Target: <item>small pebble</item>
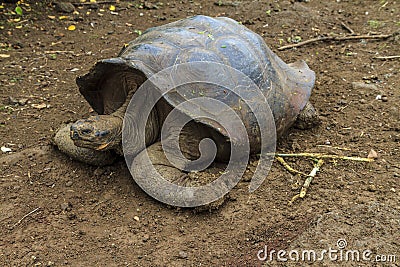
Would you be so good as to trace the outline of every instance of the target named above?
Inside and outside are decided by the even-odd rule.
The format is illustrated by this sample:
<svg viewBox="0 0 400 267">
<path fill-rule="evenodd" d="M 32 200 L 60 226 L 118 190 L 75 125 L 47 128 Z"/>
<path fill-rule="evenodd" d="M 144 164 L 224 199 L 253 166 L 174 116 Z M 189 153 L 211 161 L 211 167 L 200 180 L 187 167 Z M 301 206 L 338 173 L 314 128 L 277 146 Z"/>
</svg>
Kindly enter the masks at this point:
<svg viewBox="0 0 400 267">
<path fill-rule="evenodd" d="M 367 157 L 371 159 L 375 159 L 379 157 L 378 156 L 377 152 L 373 149 L 371 149 Z"/>
<path fill-rule="evenodd" d="M 65 186 L 68 187 L 72 186 L 73 184 L 74 183 L 70 180 L 66 182 Z"/>
<path fill-rule="evenodd" d="M 325 145 L 331 145 L 331 142 L 328 140 L 326 140 L 325 143 Z"/>
<path fill-rule="evenodd" d="M 396 193 L 396 189 L 395 188 L 391 188 L 390 191 L 394 193 Z"/>
<path fill-rule="evenodd" d="M 5 153 L 13 151 L 11 149 L 11 148 L 6 147 L 2 146 L 1 149 L 2 152 Z"/>
<path fill-rule="evenodd" d="M 373 185 L 369 185 L 368 187 L 368 191 L 373 192 L 375 192 L 377 190 L 376 186 L 372 184 Z"/>
<path fill-rule="evenodd" d="M 383 101 L 381 102 L 387 102 L 388 100 L 387 96 L 382 96 L 381 100 Z"/>
<path fill-rule="evenodd" d="M 22 99 L 21 99 L 18 101 L 19 105 L 23 106 L 24 105 L 28 102 L 28 99 L 24 98 Z"/>
<path fill-rule="evenodd" d="M 75 12 L 74 11 L 75 9 L 73 4 L 68 2 L 56 2 L 58 1 L 54 2 L 56 10 L 60 12 L 69 13 Z"/>
<path fill-rule="evenodd" d="M 184 251 L 179 251 L 179 258 L 184 259 L 186 259 L 188 256 L 186 252 Z"/>
<path fill-rule="evenodd" d="M 70 204 L 72 203 L 66 202 L 62 203 L 60 206 L 61 210 L 66 211 L 72 210 L 71 209 L 72 205 Z"/>
<path fill-rule="evenodd" d="M 86 232 L 82 230 L 78 230 L 78 234 L 82 236 L 87 234 L 86 233 Z"/>
<path fill-rule="evenodd" d="M 138 216 L 134 216 L 133 218 L 135 221 L 139 221 L 140 220 Z"/>
<path fill-rule="evenodd" d="M 144 235 L 142 240 L 144 241 L 142 242 L 147 242 L 149 239 L 150 238 L 148 234 L 146 234 Z"/>
<path fill-rule="evenodd" d="M 100 168 L 100 167 L 96 169 L 93 174 L 96 176 L 100 176 L 104 174 L 105 173 L 105 169 L 104 168 Z"/>
<path fill-rule="evenodd" d="M 77 218 L 76 214 L 75 214 L 71 213 L 73 214 L 68 214 L 67 217 L 69 220 L 75 220 Z"/>
<path fill-rule="evenodd" d="M 362 104 L 366 104 L 368 102 L 364 99 L 360 99 L 359 103 L 360 102 Z"/>
</svg>

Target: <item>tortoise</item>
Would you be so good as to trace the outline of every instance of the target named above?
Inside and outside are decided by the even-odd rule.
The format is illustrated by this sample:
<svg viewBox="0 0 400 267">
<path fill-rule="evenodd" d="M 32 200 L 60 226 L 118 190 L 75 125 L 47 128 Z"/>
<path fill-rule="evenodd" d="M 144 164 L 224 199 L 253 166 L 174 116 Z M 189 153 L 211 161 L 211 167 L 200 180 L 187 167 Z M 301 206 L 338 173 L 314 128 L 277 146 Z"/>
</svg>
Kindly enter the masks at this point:
<svg viewBox="0 0 400 267">
<path fill-rule="evenodd" d="M 252 80 L 258 87 L 265 99 L 253 99 L 263 105 L 266 100 L 272 112 L 276 129 L 276 136 L 280 137 L 293 125 L 302 129 L 311 128 L 319 123 L 318 113 L 308 101 L 315 81 L 315 74 L 304 61 L 286 64 L 269 49 L 261 37 L 236 21 L 226 17 L 211 18 L 207 16 L 199 15 L 145 30 L 142 35 L 123 47 L 117 58 L 100 60 L 86 75 L 77 78 L 77 84 L 80 92 L 98 115 L 79 120 L 60 129 L 56 134 L 54 140 L 59 149 L 79 161 L 98 166 L 111 164 L 117 156 L 124 153 L 121 145 L 124 115 L 132 97 L 140 86 L 158 72 L 174 65 L 195 62 L 213 62 L 226 65 L 241 72 Z M 187 176 L 187 172 L 172 165 L 164 155 L 160 139 L 161 126 L 171 111 L 188 98 L 186 93 L 199 93 L 213 99 L 217 99 L 237 111 L 240 118 L 245 121 L 246 129 L 249 135 L 251 153 L 256 154 L 261 150 L 259 140 L 260 131 L 253 122 L 254 116 L 249 108 L 238 109 L 238 96 L 234 94 L 227 94 L 223 88 L 193 86 L 163 95 L 150 113 L 146 126 L 144 138 L 147 152 L 157 170 L 172 181 L 178 177 Z M 199 157 L 199 141 L 206 137 L 211 138 L 217 146 L 217 155 L 215 161 L 226 162 L 229 158 L 231 140 L 214 124 L 204 120 L 191 120 L 179 134 L 180 149 L 186 158 L 195 159 Z M 143 153 L 143 147 L 139 147 L 132 153 L 136 163 L 135 175 L 146 177 L 154 175 L 141 167 L 140 159 Z M 255 91 L 243 91 L 249 98 L 256 97 Z M 206 111 L 209 107 L 205 105 L 198 108 Z M 187 117 L 191 117 L 190 112 L 186 112 Z"/>
</svg>

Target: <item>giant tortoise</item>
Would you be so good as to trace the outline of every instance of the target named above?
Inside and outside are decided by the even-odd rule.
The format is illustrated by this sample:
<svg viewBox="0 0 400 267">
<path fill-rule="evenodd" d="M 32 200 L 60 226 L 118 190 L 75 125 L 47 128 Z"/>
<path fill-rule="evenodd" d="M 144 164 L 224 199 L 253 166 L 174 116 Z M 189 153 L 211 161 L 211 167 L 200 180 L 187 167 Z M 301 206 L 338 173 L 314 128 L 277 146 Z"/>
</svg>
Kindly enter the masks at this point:
<svg viewBox="0 0 400 267">
<path fill-rule="evenodd" d="M 55 142 L 61 151 L 80 161 L 94 165 L 104 165 L 112 163 L 116 156 L 123 153 L 122 144 L 123 127 L 133 127 L 124 123 L 124 116 L 132 97 L 140 86 L 158 72 L 176 65 L 195 62 L 213 62 L 239 71 L 254 82 L 259 91 L 243 89 L 242 93 L 258 105 L 268 105 L 272 113 L 277 137 L 282 136 L 290 126 L 296 125 L 300 128 L 308 128 L 319 122 L 316 111 L 308 101 L 315 81 L 315 74 L 304 61 L 286 64 L 268 48 L 261 37 L 236 21 L 225 17 L 213 18 L 199 15 L 146 30 L 143 34 L 125 46 L 116 58 L 100 60 L 86 75 L 77 78 L 77 84 L 80 92 L 98 115 L 79 120 L 60 129 L 55 137 Z M 192 85 L 177 89 L 163 94 L 149 114 L 143 138 L 145 146 L 133 144 L 129 150 L 135 164 L 133 168 L 136 176 L 140 176 L 144 179 L 154 174 L 141 166 L 143 153 L 146 151 L 156 170 L 168 180 L 173 181 L 187 177 L 188 172 L 171 164 L 163 152 L 163 147 L 159 141 L 162 126 L 169 113 L 180 104 L 191 98 L 190 95 L 203 96 L 220 101 L 234 110 L 243 121 L 247 132 L 251 154 L 260 153 L 260 130 L 252 110 L 245 105 L 241 107 L 239 96 L 229 92 L 219 86 Z M 187 159 L 194 160 L 200 156 L 199 144 L 203 138 L 211 138 L 217 146 L 215 161 L 225 162 L 229 160 L 232 140 L 217 123 L 207 120 L 193 119 L 182 128 L 179 134 L 180 150 Z M 206 104 L 197 106 L 198 110 L 208 112 L 210 107 Z M 192 115 L 190 110 L 181 110 L 189 119 Z"/>
</svg>

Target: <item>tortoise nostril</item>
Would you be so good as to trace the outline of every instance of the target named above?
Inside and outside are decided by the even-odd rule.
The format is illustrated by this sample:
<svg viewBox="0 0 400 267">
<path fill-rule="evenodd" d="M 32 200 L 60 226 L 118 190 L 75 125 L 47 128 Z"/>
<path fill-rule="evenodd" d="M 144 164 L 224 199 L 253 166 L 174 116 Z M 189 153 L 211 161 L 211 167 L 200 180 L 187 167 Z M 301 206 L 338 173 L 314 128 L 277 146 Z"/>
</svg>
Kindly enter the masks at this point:
<svg viewBox="0 0 400 267">
<path fill-rule="evenodd" d="M 73 140 L 77 140 L 86 135 L 90 135 L 92 133 L 92 129 L 88 128 L 83 128 L 82 130 L 82 123 L 77 122 L 77 123 L 72 124 L 70 127 L 70 135 Z"/>
<path fill-rule="evenodd" d="M 99 137 L 103 137 L 109 134 L 111 132 L 107 130 L 103 130 L 105 131 L 97 131 L 95 134 L 95 136 Z"/>
<path fill-rule="evenodd" d="M 92 133 L 92 130 L 90 129 L 82 129 L 81 132 L 82 134 L 87 135 Z"/>
</svg>

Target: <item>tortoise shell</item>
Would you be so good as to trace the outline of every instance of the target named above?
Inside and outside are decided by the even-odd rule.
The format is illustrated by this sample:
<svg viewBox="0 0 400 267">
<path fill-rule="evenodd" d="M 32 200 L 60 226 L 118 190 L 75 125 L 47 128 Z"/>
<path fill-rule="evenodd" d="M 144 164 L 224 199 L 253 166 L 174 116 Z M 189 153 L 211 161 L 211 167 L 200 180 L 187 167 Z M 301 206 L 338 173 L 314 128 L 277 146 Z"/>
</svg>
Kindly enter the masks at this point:
<svg viewBox="0 0 400 267">
<path fill-rule="evenodd" d="M 258 86 L 265 98 L 261 100 L 251 89 L 244 92 L 249 100 L 254 98 L 254 102 L 263 102 L 267 101 L 273 114 L 278 136 L 293 124 L 297 116 L 307 103 L 315 80 L 315 75 L 303 60 L 290 64 L 285 63 L 269 49 L 261 37 L 236 21 L 225 17 L 213 18 L 200 15 L 149 29 L 122 49 L 117 58 L 101 60 L 84 76 L 76 78 L 81 93 L 98 114 L 110 114 L 120 107 L 125 101 L 129 91 L 160 71 L 177 64 L 188 63 L 198 61 L 209 61 L 226 65 L 239 71 L 246 75 Z M 173 107 L 199 94 L 219 100 L 236 110 L 241 119 L 246 122 L 246 128 L 253 136 L 260 134 L 251 111 L 245 106 L 241 108 L 237 94 L 227 94 L 225 89 L 212 86 L 193 86 L 179 87 L 165 95 L 164 99 Z M 216 124 L 206 121 L 201 121 L 209 126 L 215 128 Z"/>
</svg>

